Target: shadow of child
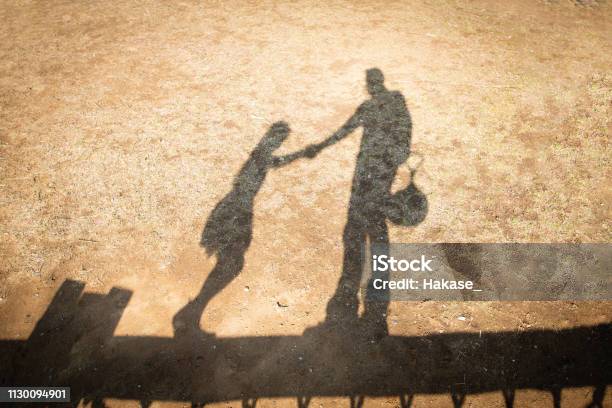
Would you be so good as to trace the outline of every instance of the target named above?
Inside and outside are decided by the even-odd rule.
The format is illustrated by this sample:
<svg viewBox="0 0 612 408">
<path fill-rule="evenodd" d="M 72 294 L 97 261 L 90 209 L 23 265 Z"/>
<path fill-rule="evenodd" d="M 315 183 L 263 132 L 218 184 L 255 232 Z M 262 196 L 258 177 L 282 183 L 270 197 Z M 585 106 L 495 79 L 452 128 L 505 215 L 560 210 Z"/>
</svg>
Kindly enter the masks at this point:
<svg viewBox="0 0 612 408">
<path fill-rule="evenodd" d="M 244 257 L 252 239 L 254 204 L 254 200 L 264 181 L 269 169 L 280 167 L 302 157 L 307 157 L 304 151 L 281 157 L 274 156 L 273 152 L 278 149 L 291 132 L 287 122 L 280 121 L 273 124 L 252 152 L 234 180 L 232 189 L 215 207 L 205 224 L 200 243 L 205 249 L 208 255 L 216 255 L 216 263 L 196 297 L 188 302 L 173 318 L 173 326 L 175 335 L 180 333 L 200 330 L 199 321 L 208 303 L 238 275 L 244 266 Z"/>
</svg>

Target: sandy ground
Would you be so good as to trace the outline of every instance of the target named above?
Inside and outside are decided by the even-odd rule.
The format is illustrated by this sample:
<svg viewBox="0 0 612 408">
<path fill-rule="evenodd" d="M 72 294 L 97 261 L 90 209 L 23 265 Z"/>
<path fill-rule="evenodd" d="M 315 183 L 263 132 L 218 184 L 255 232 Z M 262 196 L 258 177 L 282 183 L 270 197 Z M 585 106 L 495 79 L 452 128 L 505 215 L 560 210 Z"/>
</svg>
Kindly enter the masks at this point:
<svg viewBox="0 0 612 408">
<path fill-rule="evenodd" d="M 403 92 L 413 120 L 413 150 L 425 159 L 415 181 L 428 195 L 430 207 L 426 221 L 412 229 L 389 225 L 392 242 L 611 242 L 611 213 L 612 3 L 593 1 L 442 1 L 404 3 L 392 1 L 206 2 L 117 1 L 113 2 L 5 1 L 0 6 L 0 304 L 0 339 L 26 339 L 64 279 L 84 281 L 89 292 L 105 293 L 117 285 L 134 292 L 114 334 L 172 336 L 172 316 L 196 293 L 215 263 L 198 244 L 204 223 L 215 205 L 231 190 L 233 178 L 272 122 L 285 120 L 293 131 L 278 153 L 289 153 L 327 137 L 343 123 L 366 97 L 364 71 L 375 66 L 384 72 L 388 88 Z M 201 326 L 224 337 L 300 334 L 325 318 L 325 305 L 334 291 L 342 266 L 342 236 L 359 139 L 358 132 L 315 158 L 298 161 L 269 173 L 255 201 L 253 237 L 241 275 L 213 300 L 201 320 Z M 393 302 L 387 324 L 394 335 L 563 328 L 612 322 L 611 302 L 495 303 Z M 550 394 L 537 391 L 518 391 L 517 406 L 551 406 Z M 564 392 L 564 406 L 584 406 L 590 399 L 591 388 Z M 413 406 L 450 406 L 449 396 L 417 396 Z M 499 394 L 467 397 L 472 406 L 503 406 Z M 294 406 L 296 401 L 262 400 L 258 406 Z M 364 406 L 395 406 L 397 401 L 369 399 Z M 402 167 L 396 184 L 398 189 L 408 181 L 408 166 Z M 343 400 L 320 399 L 311 406 L 349 404 Z M 133 406 L 136 402 L 106 401 L 109 406 Z M 154 406 L 178 406 L 182 403 L 160 403 Z"/>
</svg>

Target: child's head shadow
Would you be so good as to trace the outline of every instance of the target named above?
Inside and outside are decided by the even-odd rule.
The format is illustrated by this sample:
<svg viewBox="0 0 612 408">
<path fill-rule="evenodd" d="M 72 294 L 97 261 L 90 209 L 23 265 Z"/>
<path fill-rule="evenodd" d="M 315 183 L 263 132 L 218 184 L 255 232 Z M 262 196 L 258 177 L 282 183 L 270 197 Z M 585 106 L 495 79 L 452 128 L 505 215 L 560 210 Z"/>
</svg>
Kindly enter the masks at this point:
<svg viewBox="0 0 612 408">
<path fill-rule="evenodd" d="M 272 124 L 259 143 L 257 148 L 264 151 L 268 154 L 272 154 L 276 149 L 278 149 L 287 138 L 291 130 L 287 122 L 283 121 L 278 121 Z"/>
</svg>

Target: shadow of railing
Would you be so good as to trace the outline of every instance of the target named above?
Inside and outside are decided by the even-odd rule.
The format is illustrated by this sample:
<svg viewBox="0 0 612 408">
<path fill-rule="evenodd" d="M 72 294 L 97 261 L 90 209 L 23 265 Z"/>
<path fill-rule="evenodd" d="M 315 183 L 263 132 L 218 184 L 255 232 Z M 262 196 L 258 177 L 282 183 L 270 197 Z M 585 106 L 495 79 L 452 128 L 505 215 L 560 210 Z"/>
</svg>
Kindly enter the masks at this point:
<svg viewBox="0 0 612 408">
<path fill-rule="evenodd" d="M 591 386 L 596 388 L 591 406 L 601 406 L 606 387 L 612 380 L 610 352 L 612 324 L 561 330 L 539 330 L 524 332 L 460 333 L 402 337 L 393 335 L 376 342 L 356 327 L 351 331 L 323 327 L 309 330 L 302 336 L 280 336 L 221 338 L 203 335 L 198 337 L 172 338 L 137 336 L 112 336 L 131 295 L 130 291 L 114 288 L 106 295 L 83 293 L 84 286 L 81 282 L 65 281 L 27 341 L 0 340 L 0 363 L 5 368 L 0 377 L 2 385 L 71 386 L 74 406 L 80 401 L 92 402 L 92 406 L 102 406 L 105 398 L 139 400 L 144 407 L 157 400 L 191 401 L 194 405 L 241 399 L 244 407 L 254 406 L 258 398 L 296 397 L 298 407 L 306 407 L 313 396 L 347 396 L 353 406 L 361 406 L 365 396 L 396 396 L 402 407 L 409 407 L 414 394 L 450 394 L 454 407 L 461 407 L 466 395 L 497 391 L 502 393 L 508 407 L 513 405 L 515 390 L 528 388 L 550 391 L 555 406 L 560 406 L 562 388 Z"/>
</svg>

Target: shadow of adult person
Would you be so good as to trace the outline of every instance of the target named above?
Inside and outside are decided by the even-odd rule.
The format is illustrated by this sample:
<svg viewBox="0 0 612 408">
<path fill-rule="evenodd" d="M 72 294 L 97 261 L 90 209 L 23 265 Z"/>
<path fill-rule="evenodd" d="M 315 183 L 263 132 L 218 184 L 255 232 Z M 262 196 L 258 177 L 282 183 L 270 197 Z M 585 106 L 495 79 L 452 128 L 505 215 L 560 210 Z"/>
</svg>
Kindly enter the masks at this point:
<svg viewBox="0 0 612 408">
<path fill-rule="evenodd" d="M 252 152 L 234 180 L 232 189 L 216 206 L 207 220 L 202 235 L 200 244 L 205 248 L 208 255 L 216 255 L 216 264 L 205 281 L 198 295 L 187 303 L 173 318 L 174 335 L 181 333 L 200 333 L 199 321 L 206 307 L 213 297 L 229 284 L 243 269 L 245 254 L 251 243 L 253 223 L 254 200 L 264 181 L 269 169 L 279 167 L 304 156 L 304 154 L 294 154 L 282 157 L 273 156 L 273 152 L 280 147 L 289 134 L 290 128 L 286 122 L 280 121 L 273 124 Z"/>
<path fill-rule="evenodd" d="M 308 157 L 313 157 L 322 150 L 340 141 L 359 127 L 364 128 L 352 183 L 347 220 L 343 235 L 344 253 L 342 274 L 334 295 L 327 307 L 326 325 L 343 324 L 346 329 L 372 331 L 378 337 L 388 334 L 386 317 L 389 301 L 389 292 L 374 289 L 372 279 L 368 284 L 365 297 L 364 310 L 361 320 L 364 325 L 354 325 L 360 322 L 358 314 L 358 292 L 362 275 L 361 255 L 362 245 L 370 245 L 374 243 L 388 244 L 387 210 L 392 196 L 391 188 L 399 166 L 407 160 L 410 152 L 412 121 L 403 96 L 400 92 L 388 90 L 385 86 L 383 72 L 376 67 L 366 71 L 367 88 L 370 98 L 361 104 L 347 122 L 329 138 L 320 143 L 309 146 L 305 150 Z M 384 275 L 376 275 L 385 279 Z"/>
</svg>

